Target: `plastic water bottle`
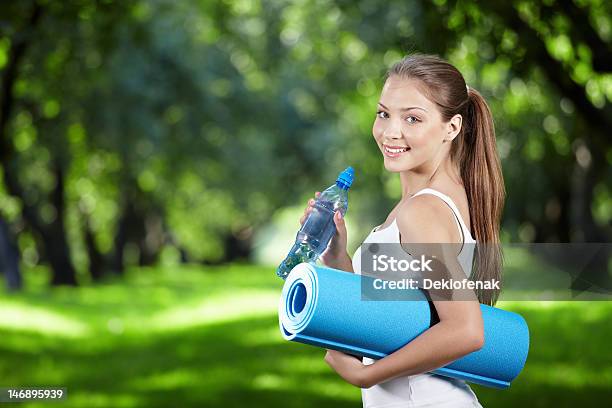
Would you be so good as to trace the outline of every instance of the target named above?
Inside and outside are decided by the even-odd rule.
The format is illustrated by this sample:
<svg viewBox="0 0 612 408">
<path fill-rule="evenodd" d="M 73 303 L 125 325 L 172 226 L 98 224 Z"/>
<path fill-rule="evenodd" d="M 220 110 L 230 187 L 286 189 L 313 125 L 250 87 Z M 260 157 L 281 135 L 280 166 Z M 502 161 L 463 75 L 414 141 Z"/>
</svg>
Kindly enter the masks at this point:
<svg viewBox="0 0 612 408">
<path fill-rule="evenodd" d="M 340 211 L 344 217 L 348 209 L 348 191 L 353 183 L 354 171 L 351 166 L 340 173 L 335 183 L 322 192 L 316 200 L 312 210 L 297 233 L 295 243 L 277 270 L 277 275 L 284 279 L 295 266 L 303 262 L 315 262 L 325 250 L 336 232 L 336 228 L 333 219 L 336 211 Z"/>
</svg>

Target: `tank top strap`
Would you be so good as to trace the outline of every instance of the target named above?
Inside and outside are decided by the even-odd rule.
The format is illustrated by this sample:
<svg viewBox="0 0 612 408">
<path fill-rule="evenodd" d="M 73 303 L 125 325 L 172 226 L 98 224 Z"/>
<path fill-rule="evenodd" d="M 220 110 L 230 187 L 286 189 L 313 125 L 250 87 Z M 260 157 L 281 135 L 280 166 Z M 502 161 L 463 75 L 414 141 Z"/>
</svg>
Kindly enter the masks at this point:
<svg viewBox="0 0 612 408">
<path fill-rule="evenodd" d="M 462 218 L 461 214 L 458 209 L 453 200 L 448 196 L 444 194 L 437 190 L 430 188 L 424 188 L 413 195 L 413 197 L 423 194 L 431 194 L 437 196 L 447 204 L 453 213 L 456 222 L 461 234 L 462 240 L 462 244 L 466 242 L 468 235 L 472 240 L 471 233 Z"/>
</svg>

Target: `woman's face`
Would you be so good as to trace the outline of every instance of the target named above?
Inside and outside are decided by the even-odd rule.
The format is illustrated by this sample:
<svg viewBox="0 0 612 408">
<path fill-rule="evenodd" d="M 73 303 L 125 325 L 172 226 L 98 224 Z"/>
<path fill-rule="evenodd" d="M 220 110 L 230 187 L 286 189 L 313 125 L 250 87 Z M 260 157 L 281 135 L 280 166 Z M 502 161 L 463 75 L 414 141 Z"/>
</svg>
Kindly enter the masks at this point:
<svg viewBox="0 0 612 408">
<path fill-rule="evenodd" d="M 387 80 L 383 88 L 377 108 L 377 114 L 373 126 L 373 135 L 384 158 L 384 165 L 387 170 L 393 172 L 399 172 L 416 169 L 430 161 L 440 153 L 442 149 L 451 144 L 442 141 L 449 138 L 449 131 L 448 122 L 443 122 L 437 106 L 426 97 L 420 90 L 421 83 L 413 79 L 405 79 L 395 76 L 390 76 Z"/>
</svg>

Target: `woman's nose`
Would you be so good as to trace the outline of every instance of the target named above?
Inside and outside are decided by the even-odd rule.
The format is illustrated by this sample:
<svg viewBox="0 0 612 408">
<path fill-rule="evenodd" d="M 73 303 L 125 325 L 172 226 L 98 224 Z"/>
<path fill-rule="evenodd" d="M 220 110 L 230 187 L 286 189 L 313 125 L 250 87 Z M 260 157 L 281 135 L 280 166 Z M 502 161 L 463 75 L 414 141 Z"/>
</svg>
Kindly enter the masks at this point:
<svg viewBox="0 0 612 408">
<path fill-rule="evenodd" d="M 397 139 L 402 137 L 400 128 L 397 126 L 390 124 L 383 132 L 383 137 L 393 139 Z"/>
</svg>

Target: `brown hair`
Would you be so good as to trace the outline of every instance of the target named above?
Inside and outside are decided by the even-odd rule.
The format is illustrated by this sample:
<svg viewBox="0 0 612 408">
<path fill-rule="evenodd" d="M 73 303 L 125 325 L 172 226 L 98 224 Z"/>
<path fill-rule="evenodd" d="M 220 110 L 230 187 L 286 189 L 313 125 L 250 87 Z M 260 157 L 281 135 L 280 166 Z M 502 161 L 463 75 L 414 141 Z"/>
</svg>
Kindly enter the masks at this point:
<svg viewBox="0 0 612 408">
<path fill-rule="evenodd" d="M 462 74 L 451 64 L 437 56 L 418 54 L 410 54 L 392 66 L 385 77 L 396 76 L 408 79 L 417 79 L 424 85 L 423 90 L 428 98 L 437 105 L 444 121 L 448 121 L 456 114 L 461 114 L 463 119 L 460 134 L 452 141 L 450 153 L 451 160 L 459 165 L 460 173 L 467 195 L 472 234 L 478 242 L 471 278 L 478 280 L 496 279 L 501 282 L 502 268 L 502 256 L 499 237 L 499 226 L 505 198 L 505 190 L 500 161 L 497 152 L 494 125 L 491 112 L 485 100 L 479 92 L 472 88 L 468 88 Z M 499 291 L 488 291 L 477 291 L 478 300 L 483 304 L 494 305 L 499 295 Z"/>
</svg>

